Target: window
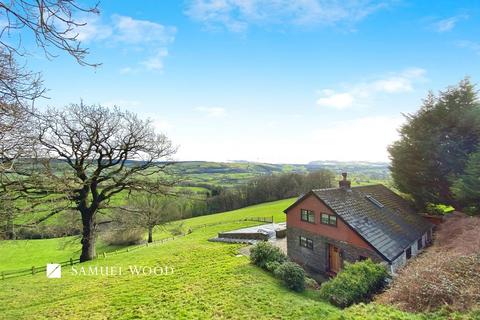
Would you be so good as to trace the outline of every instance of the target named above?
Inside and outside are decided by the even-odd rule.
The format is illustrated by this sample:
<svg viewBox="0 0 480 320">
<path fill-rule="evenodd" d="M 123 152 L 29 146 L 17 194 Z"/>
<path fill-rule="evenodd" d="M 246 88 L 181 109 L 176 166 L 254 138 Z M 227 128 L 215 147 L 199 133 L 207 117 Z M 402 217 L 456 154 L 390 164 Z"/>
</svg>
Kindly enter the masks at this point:
<svg viewBox="0 0 480 320">
<path fill-rule="evenodd" d="M 301 220 L 304 221 L 312 223 L 315 223 L 315 216 L 313 211 L 304 209 L 301 209 Z"/>
<path fill-rule="evenodd" d="M 313 249 L 313 240 L 310 239 L 302 236 L 300 236 L 300 246 L 310 249 Z"/>
<path fill-rule="evenodd" d="M 334 226 L 338 225 L 337 224 L 337 218 L 335 215 L 331 215 L 324 213 L 322 213 L 321 216 L 321 223 L 324 224 Z"/>
<path fill-rule="evenodd" d="M 420 250 L 421 250 L 423 246 L 422 239 L 421 237 L 417 242 L 417 249 Z"/>
<path fill-rule="evenodd" d="M 365 198 L 371 202 L 376 206 L 380 208 L 383 208 L 384 206 L 383 204 L 372 196 L 370 195 L 366 195 Z"/>
<path fill-rule="evenodd" d="M 407 260 L 411 258 L 412 254 L 411 247 L 409 247 L 406 251 L 406 258 Z"/>
</svg>

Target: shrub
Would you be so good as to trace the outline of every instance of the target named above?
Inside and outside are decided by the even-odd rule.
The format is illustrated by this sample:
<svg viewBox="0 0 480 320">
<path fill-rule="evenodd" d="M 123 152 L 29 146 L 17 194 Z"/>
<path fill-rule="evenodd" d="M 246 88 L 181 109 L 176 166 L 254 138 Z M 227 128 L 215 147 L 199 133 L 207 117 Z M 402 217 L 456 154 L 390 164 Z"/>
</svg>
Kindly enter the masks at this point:
<svg viewBox="0 0 480 320">
<path fill-rule="evenodd" d="M 181 223 L 175 224 L 169 229 L 169 233 L 170 232 L 172 236 L 178 236 L 184 234 L 185 234 L 184 229 L 184 224 L 182 221 Z"/>
<path fill-rule="evenodd" d="M 451 206 L 442 204 L 437 204 L 429 203 L 426 205 L 426 209 L 427 213 L 434 215 L 445 215 L 453 212 L 454 210 L 455 209 Z"/>
<path fill-rule="evenodd" d="M 451 217 L 438 227 L 433 246 L 429 248 L 421 255 L 402 268 L 387 291 L 376 299 L 382 303 L 394 304 L 402 310 L 420 312 L 425 311 L 438 310 L 445 306 L 451 311 L 465 311 L 480 305 L 480 236 L 480 217 L 469 217 L 455 212 Z"/>
<path fill-rule="evenodd" d="M 25 227 L 20 228 L 16 231 L 15 236 L 16 239 L 46 239 L 63 237 L 81 234 L 81 229 L 76 227 L 69 224 L 64 225 L 41 225 L 29 228 Z"/>
<path fill-rule="evenodd" d="M 130 228 L 128 229 L 118 229 L 106 231 L 100 234 L 101 239 L 108 245 L 134 245 L 143 242 L 144 236 L 144 231 L 141 229 Z"/>
<path fill-rule="evenodd" d="M 318 282 L 314 279 L 309 277 L 306 277 L 305 280 L 305 286 L 309 288 L 314 289 L 316 290 L 320 288 L 320 286 Z"/>
<path fill-rule="evenodd" d="M 344 310 L 338 317 L 334 316 L 331 320 L 382 320 L 386 319 L 405 320 L 468 320 L 479 319 L 480 314 L 478 310 L 473 310 L 466 313 L 453 312 L 446 306 L 442 309 L 434 312 L 422 313 L 411 313 L 402 311 L 393 306 L 385 305 L 376 302 L 366 304 L 362 303 L 352 306 Z"/>
<path fill-rule="evenodd" d="M 373 294 L 383 288 L 388 274 L 386 269 L 383 265 L 374 263 L 369 258 L 367 260 L 351 264 L 346 262 L 344 269 L 338 273 L 336 277 L 323 284 L 320 289 L 320 296 L 335 305 L 343 308 L 353 304 L 370 300 Z"/>
<path fill-rule="evenodd" d="M 276 269 L 280 266 L 281 266 L 281 263 L 277 261 L 270 261 L 266 263 L 266 270 L 270 271 L 271 272 L 275 272 Z"/>
<path fill-rule="evenodd" d="M 253 246 L 250 251 L 250 259 L 252 263 L 264 269 L 268 270 L 270 269 L 266 267 L 268 262 L 270 268 L 275 267 L 274 262 L 281 264 L 289 259 L 287 257 L 278 247 L 273 246 L 271 243 L 262 241 Z"/>
<path fill-rule="evenodd" d="M 304 291 L 305 287 L 305 271 L 297 264 L 293 262 L 285 262 L 279 266 L 275 270 L 275 275 L 283 281 L 288 288 L 298 292 Z"/>
</svg>

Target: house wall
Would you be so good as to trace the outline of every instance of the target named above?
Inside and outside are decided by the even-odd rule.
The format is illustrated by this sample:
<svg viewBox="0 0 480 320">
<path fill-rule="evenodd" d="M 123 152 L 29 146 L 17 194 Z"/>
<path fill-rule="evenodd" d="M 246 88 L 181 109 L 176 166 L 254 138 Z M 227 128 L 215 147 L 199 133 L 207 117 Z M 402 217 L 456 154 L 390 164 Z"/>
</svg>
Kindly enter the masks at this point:
<svg viewBox="0 0 480 320">
<path fill-rule="evenodd" d="M 335 214 L 317 198 L 313 195 L 311 195 L 287 211 L 287 251 L 290 258 L 300 264 L 314 271 L 323 273 L 328 272 L 328 244 L 334 245 L 340 249 L 343 261 L 356 262 L 361 256 L 370 258 L 374 261 L 379 262 L 384 261 L 370 245 L 357 234 L 337 216 L 337 226 L 333 226 L 321 224 L 320 219 L 321 213 Z M 315 223 L 311 223 L 301 220 L 301 209 L 305 209 L 313 211 L 315 215 Z M 300 246 L 300 236 L 304 236 L 313 240 L 313 250 Z"/>
<path fill-rule="evenodd" d="M 288 210 L 286 215 L 287 225 L 288 228 L 292 227 L 304 230 L 308 232 L 335 240 L 347 242 L 353 245 L 361 248 L 373 250 L 374 249 L 337 216 L 337 227 L 323 224 L 320 223 L 321 213 L 326 213 L 336 215 L 316 197 L 314 195 L 310 195 L 293 207 Z M 311 223 L 301 220 L 301 209 L 313 210 L 315 217 L 315 223 Z"/>
<path fill-rule="evenodd" d="M 370 258 L 376 262 L 382 262 L 383 260 L 377 253 L 369 249 L 355 246 L 347 242 L 337 240 L 315 233 L 310 232 L 300 228 L 287 226 L 287 248 L 288 256 L 294 261 L 303 266 L 316 272 L 324 273 L 328 272 L 328 245 L 332 244 L 340 249 L 341 255 L 343 261 L 354 262 L 359 260 L 360 256 Z M 300 236 L 304 236 L 313 240 L 313 249 L 311 249 L 300 246 Z"/>
<path fill-rule="evenodd" d="M 390 272 L 395 275 L 399 268 L 403 267 L 407 262 L 408 261 L 406 257 L 406 250 L 404 250 L 402 254 L 391 263 L 390 268 Z M 418 251 L 418 245 L 417 240 L 416 240 L 410 244 L 412 255 L 410 259 L 412 259 L 422 251 L 429 244 L 427 241 L 427 235 L 428 231 L 426 233 L 422 235 L 422 249 Z"/>
</svg>

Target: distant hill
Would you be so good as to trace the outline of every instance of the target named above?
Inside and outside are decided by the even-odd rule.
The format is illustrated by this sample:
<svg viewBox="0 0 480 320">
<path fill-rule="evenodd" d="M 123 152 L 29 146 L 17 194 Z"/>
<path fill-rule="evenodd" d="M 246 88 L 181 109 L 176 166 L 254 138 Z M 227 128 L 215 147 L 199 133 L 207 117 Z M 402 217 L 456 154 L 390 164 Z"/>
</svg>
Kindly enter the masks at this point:
<svg viewBox="0 0 480 320">
<path fill-rule="evenodd" d="M 341 172 L 347 171 L 354 183 L 359 184 L 373 182 L 386 181 L 390 179 L 390 172 L 387 163 L 353 162 L 329 161 L 313 161 L 307 164 L 274 164 L 243 161 L 221 162 L 195 161 L 182 161 L 174 164 L 170 169 L 186 178 L 185 185 L 215 185 L 227 187 L 244 183 L 250 179 L 262 175 L 267 175 L 285 173 L 291 172 L 302 173 L 310 172 L 322 169 L 328 169 L 340 175 Z"/>
</svg>

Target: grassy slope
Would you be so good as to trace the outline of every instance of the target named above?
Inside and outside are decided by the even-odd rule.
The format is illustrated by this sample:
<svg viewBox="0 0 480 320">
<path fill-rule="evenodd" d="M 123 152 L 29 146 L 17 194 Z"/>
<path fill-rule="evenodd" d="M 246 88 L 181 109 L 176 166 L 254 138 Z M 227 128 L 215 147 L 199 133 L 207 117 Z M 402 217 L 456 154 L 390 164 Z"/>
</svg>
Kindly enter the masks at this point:
<svg viewBox="0 0 480 320">
<path fill-rule="evenodd" d="M 59 239 L 37 240 L 5 241 L 0 241 L 0 271 L 8 270 L 29 268 L 33 266 L 42 266 L 49 262 L 56 261 L 66 261 L 71 257 L 78 258 L 79 254 L 80 246 L 78 238 L 61 238 Z M 235 220 L 250 217 L 274 217 L 275 222 L 285 221 L 285 215 L 282 211 L 292 203 L 295 199 L 287 199 L 253 206 L 233 211 L 187 219 L 182 221 L 184 229 L 210 223 Z M 101 253 L 105 251 L 110 251 L 116 249 L 99 243 L 97 247 L 97 252 Z M 155 239 L 160 239 L 169 236 L 164 230 L 159 230 L 154 235 Z M 251 221 L 240 225 L 252 225 Z M 176 222 L 172 224 L 177 224 L 180 222 Z M 236 228 L 235 224 L 232 228 Z"/>
<path fill-rule="evenodd" d="M 227 224 L 199 229 L 186 237 L 163 244 L 82 264 L 84 266 L 119 266 L 128 271 L 128 265 L 162 266 L 167 265 L 174 267 L 174 274 L 167 276 L 132 276 L 127 273 L 118 277 L 84 276 L 73 276 L 69 268 L 63 268 L 62 279 L 47 279 L 44 274 L 0 281 L 0 318 L 10 319 L 17 318 L 42 319 L 60 318 L 79 319 L 133 319 L 210 319 L 214 318 L 237 319 L 270 319 L 277 318 L 306 319 L 337 315 L 337 309 L 314 298 L 310 291 L 300 295 L 287 290 L 271 275 L 251 265 L 246 257 L 236 255 L 240 246 L 209 242 L 206 240 L 221 231 L 251 224 L 251 222 Z M 185 221 L 192 226 L 222 219 L 236 219 L 247 216 L 274 215 L 282 219 L 281 210 L 293 200 L 284 200 L 217 215 L 217 219 L 211 216 L 195 218 Z M 23 244 L 22 255 L 30 249 L 48 254 L 57 254 L 54 243 L 59 239 L 29 241 Z M 19 247 L 3 248 L 0 256 L 11 250 Z M 1 266 L 6 262 L 2 259 Z"/>
<path fill-rule="evenodd" d="M 246 257 L 236 255 L 240 246 L 207 242 L 208 238 L 215 236 L 218 232 L 253 224 L 250 222 L 240 222 L 201 228 L 183 238 L 162 244 L 119 255 L 111 256 L 77 266 L 111 266 L 122 267 L 125 275 L 113 277 L 91 276 L 73 276 L 69 267 L 63 267 L 61 279 L 48 279 L 42 274 L 0 281 L 0 319 L 208 319 L 379 319 L 430 319 L 429 315 L 415 315 L 372 304 L 357 306 L 341 311 L 318 299 L 317 292 L 309 290 L 301 294 L 289 291 L 273 276 L 250 264 Z M 28 265 L 63 260 L 76 252 L 75 246 L 67 246 L 62 250 L 58 249 L 63 239 L 0 242 L 0 271 L 6 266 Z M 185 220 L 185 226 L 196 226 L 207 223 L 237 219 L 250 216 L 274 216 L 277 222 L 285 219 L 282 210 L 295 200 L 288 199 L 219 214 Z M 174 274 L 166 276 L 131 276 L 128 272 L 129 265 L 146 266 L 169 266 L 174 268 Z M 108 250 L 113 248 L 98 248 Z"/>
</svg>

